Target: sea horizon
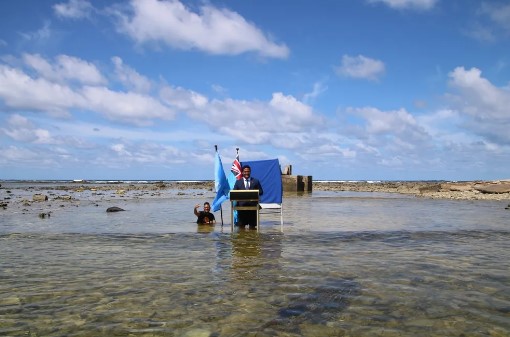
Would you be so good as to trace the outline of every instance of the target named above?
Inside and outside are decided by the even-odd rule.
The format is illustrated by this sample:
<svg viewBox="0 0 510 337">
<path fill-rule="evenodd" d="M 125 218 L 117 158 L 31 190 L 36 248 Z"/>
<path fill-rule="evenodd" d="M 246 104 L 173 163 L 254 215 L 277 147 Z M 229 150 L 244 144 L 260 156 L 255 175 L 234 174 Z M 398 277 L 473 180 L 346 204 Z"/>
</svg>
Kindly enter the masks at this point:
<svg viewBox="0 0 510 337">
<path fill-rule="evenodd" d="M 0 183 L 67 183 L 100 184 L 147 184 L 163 182 L 180 183 L 188 183 L 213 182 L 215 179 L 0 179 Z M 396 182 L 432 182 L 430 183 L 438 182 L 461 182 L 484 181 L 495 181 L 493 180 L 476 179 L 474 180 L 459 180 L 437 179 L 318 179 L 312 181 L 315 183 L 373 183 Z"/>
</svg>

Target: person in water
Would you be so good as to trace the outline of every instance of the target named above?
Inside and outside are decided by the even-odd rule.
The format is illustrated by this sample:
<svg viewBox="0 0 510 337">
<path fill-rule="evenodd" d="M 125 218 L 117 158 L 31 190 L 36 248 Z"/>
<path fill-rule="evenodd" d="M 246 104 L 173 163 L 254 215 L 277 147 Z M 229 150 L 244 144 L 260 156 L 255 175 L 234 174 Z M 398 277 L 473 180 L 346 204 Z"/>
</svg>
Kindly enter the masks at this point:
<svg viewBox="0 0 510 337">
<path fill-rule="evenodd" d="M 214 214 L 210 212 L 211 207 L 209 203 L 210 202 L 204 202 L 203 211 L 198 211 L 199 207 L 200 209 L 200 204 L 195 205 L 194 212 L 194 213 L 197 217 L 197 224 L 215 224 L 216 222 Z"/>
</svg>

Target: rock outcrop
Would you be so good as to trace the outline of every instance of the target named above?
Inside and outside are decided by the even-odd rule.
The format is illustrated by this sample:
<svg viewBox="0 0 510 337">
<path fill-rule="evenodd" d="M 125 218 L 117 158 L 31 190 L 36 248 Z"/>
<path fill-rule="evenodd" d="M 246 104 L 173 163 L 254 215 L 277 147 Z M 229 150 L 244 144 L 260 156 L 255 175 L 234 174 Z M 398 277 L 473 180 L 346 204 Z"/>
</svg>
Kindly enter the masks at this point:
<svg viewBox="0 0 510 337">
<path fill-rule="evenodd" d="M 32 198 L 32 200 L 37 202 L 46 201 L 48 200 L 48 196 L 43 194 L 34 194 Z"/>
</svg>

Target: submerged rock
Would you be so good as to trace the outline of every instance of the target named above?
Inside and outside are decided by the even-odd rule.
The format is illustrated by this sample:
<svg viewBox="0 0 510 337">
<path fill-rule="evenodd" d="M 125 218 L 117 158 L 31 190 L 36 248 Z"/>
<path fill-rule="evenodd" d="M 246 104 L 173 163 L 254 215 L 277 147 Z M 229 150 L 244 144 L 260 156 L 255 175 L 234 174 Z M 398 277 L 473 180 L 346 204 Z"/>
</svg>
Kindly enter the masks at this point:
<svg viewBox="0 0 510 337">
<path fill-rule="evenodd" d="M 278 312 L 281 319 L 294 319 L 299 318 L 300 321 L 307 321 L 315 323 L 323 323 L 334 319 L 342 311 L 348 307 L 352 298 L 358 296 L 361 292 L 361 288 L 359 283 L 353 279 L 337 279 L 333 280 L 326 280 L 324 284 L 317 286 L 302 294 L 295 294 L 294 297 L 286 307 L 281 308 Z"/>
</svg>

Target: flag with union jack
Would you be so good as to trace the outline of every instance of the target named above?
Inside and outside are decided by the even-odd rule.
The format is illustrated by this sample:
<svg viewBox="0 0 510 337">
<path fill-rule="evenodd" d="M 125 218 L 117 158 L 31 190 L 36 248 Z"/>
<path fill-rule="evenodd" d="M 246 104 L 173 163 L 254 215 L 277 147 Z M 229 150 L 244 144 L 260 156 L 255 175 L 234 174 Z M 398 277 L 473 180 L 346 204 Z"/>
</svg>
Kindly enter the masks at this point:
<svg viewBox="0 0 510 337">
<path fill-rule="evenodd" d="M 241 179 L 242 175 L 241 165 L 240 164 L 239 159 L 239 155 L 237 154 L 235 159 L 233 162 L 231 169 L 231 171 L 237 180 Z"/>
<path fill-rule="evenodd" d="M 231 167 L 231 171 L 227 179 L 230 189 L 233 189 L 236 181 L 242 178 L 242 172 L 240 163 L 239 158 L 239 154 L 237 153 L 234 161 Z M 237 210 L 233 211 L 234 224 L 238 223 L 238 217 Z"/>
</svg>

